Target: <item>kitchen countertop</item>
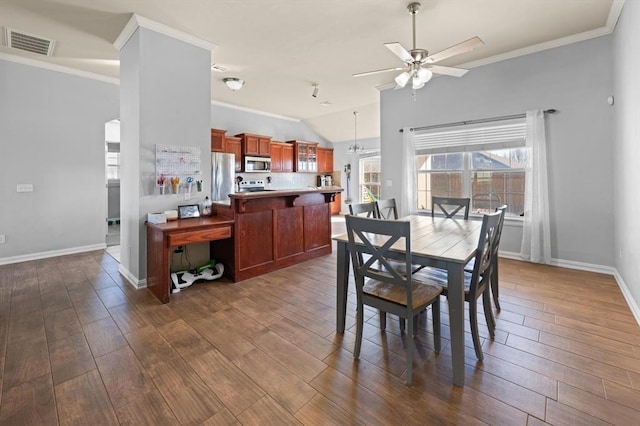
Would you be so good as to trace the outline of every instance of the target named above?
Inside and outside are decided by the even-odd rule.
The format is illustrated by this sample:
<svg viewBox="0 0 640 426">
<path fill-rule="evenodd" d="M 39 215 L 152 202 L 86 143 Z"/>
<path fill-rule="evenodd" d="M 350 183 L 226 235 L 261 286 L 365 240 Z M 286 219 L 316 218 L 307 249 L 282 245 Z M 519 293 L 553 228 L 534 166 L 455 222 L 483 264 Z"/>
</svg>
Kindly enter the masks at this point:
<svg viewBox="0 0 640 426">
<path fill-rule="evenodd" d="M 325 186 L 323 187 L 309 187 L 294 189 L 270 189 L 263 191 L 249 192 L 251 191 L 243 192 L 237 192 L 229 195 L 230 199 L 253 199 L 286 196 L 292 196 L 311 193 L 327 193 L 344 192 L 343 188 L 339 186 Z M 214 201 L 214 203 L 220 204 L 229 205 L 229 202 L 221 201 Z"/>
</svg>

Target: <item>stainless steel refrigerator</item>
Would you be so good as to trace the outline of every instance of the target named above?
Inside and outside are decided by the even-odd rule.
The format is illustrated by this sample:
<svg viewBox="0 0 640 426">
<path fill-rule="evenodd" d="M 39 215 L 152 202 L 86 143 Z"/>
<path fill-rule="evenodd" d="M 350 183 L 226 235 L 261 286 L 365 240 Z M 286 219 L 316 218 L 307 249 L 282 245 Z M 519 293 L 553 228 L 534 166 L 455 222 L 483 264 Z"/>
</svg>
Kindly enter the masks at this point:
<svg viewBox="0 0 640 426">
<path fill-rule="evenodd" d="M 212 155 L 212 188 L 211 201 L 231 203 L 228 195 L 235 192 L 235 154 L 213 152 Z"/>
</svg>

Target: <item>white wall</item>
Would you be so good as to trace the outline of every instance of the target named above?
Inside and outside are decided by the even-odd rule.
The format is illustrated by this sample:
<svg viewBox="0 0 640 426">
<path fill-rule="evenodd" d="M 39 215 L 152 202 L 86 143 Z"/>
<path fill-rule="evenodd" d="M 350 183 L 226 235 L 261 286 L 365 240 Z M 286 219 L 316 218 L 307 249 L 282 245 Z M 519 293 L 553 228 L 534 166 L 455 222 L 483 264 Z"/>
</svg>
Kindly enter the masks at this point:
<svg viewBox="0 0 640 426">
<path fill-rule="evenodd" d="M 612 109 L 605 100 L 613 93 L 611 65 L 611 37 L 607 36 L 471 69 L 463 78 L 439 77 L 433 79 L 412 98 L 411 89 L 382 91 L 381 96 L 381 144 L 383 181 L 392 180 L 393 188 L 384 188 L 385 196 L 400 198 L 402 164 L 400 158 L 401 134 L 397 130 L 404 128 L 523 113 L 528 110 L 554 108 L 560 112 L 547 117 L 547 151 L 549 168 L 552 247 L 552 258 L 596 265 L 613 266 L 613 206 Z M 520 231 L 519 227 L 506 227 L 500 249 L 519 253 Z"/>
<path fill-rule="evenodd" d="M 265 114 L 222 105 L 217 103 L 212 103 L 211 108 L 211 127 L 219 129 L 226 130 L 228 136 L 232 136 L 242 133 L 253 133 L 267 136 L 271 136 L 273 140 L 284 142 L 288 140 L 300 140 L 317 142 L 322 146 L 332 147 L 332 144 L 328 142 L 316 133 L 311 130 L 303 123 L 297 120 L 288 119 L 284 117 L 272 116 Z"/>
<path fill-rule="evenodd" d="M 619 273 L 636 305 L 636 316 L 640 300 L 640 224 L 638 220 L 640 216 L 640 61 L 640 1 L 626 1 L 613 38 L 615 114 L 614 163 L 614 186 L 615 247 L 614 251 L 615 265 Z"/>
<path fill-rule="evenodd" d="M 6 244 L 0 245 L 0 263 L 7 263 L 35 253 L 74 251 L 99 248 L 105 245 L 105 123 L 117 117 L 119 109 L 117 85 L 3 60 L 0 60 L 0 234 L 6 234 Z M 29 183 L 34 185 L 34 193 L 16 193 L 17 183 Z"/>
</svg>

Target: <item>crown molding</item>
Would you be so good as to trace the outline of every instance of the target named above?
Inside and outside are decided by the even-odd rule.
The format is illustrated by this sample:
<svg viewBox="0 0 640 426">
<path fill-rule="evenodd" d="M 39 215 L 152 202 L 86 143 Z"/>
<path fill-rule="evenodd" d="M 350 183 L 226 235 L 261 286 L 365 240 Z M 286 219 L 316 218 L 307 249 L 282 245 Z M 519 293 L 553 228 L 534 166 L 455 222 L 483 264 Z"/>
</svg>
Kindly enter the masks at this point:
<svg viewBox="0 0 640 426">
<path fill-rule="evenodd" d="M 59 72 L 85 78 L 102 81 L 108 83 L 119 85 L 120 83 L 119 78 L 110 77 L 103 75 L 60 65 L 49 62 L 6 53 L 0 51 L 0 60 L 4 60 L 25 65 L 31 66 L 51 71 Z"/>
<path fill-rule="evenodd" d="M 207 50 L 210 51 L 214 49 L 217 45 L 189 34 L 175 29 L 137 14 L 133 13 L 131 17 L 113 44 L 119 52 L 139 27 L 145 28 L 168 36 Z"/>
<path fill-rule="evenodd" d="M 240 111 L 251 113 L 284 120 L 295 122 L 302 122 L 302 120 L 286 116 L 271 113 L 263 111 L 250 108 L 244 107 L 213 100 L 211 100 L 211 105 L 221 106 L 224 107 Z"/>
</svg>

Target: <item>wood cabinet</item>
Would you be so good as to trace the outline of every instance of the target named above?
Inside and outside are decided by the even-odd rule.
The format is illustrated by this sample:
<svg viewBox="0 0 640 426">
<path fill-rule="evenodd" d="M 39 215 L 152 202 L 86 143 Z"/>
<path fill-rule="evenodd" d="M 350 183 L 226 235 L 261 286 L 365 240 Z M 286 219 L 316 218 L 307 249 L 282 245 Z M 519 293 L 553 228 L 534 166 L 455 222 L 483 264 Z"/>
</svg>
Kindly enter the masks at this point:
<svg viewBox="0 0 640 426">
<path fill-rule="evenodd" d="M 237 137 L 227 136 L 225 139 L 226 148 L 226 152 L 231 153 L 235 155 L 235 172 L 241 172 L 243 164 L 242 159 L 242 149 L 241 144 L 242 146 L 241 138 Z"/>
<path fill-rule="evenodd" d="M 211 128 L 211 152 L 226 152 L 226 145 L 225 141 L 226 135 L 226 131 L 219 129 L 215 129 Z"/>
<path fill-rule="evenodd" d="M 298 140 L 286 141 L 294 145 L 294 172 L 305 172 L 316 173 L 318 170 L 318 164 L 317 153 L 318 143 L 314 142 L 300 141 Z"/>
<path fill-rule="evenodd" d="M 292 144 L 275 141 L 271 141 L 271 172 L 292 172 L 294 159 L 293 150 L 293 146 Z"/>
<path fill-rule="evenodd" d="M 333 148 L 317 147 L 318 172 L 323 173 L 332 173 L 334 169 L 333 164 Z"/>
<path fill-rule="evenodd" d="M 341 193 L 336 193 L 335 196 L 334 201 L 331 202 L 330 207 L 331 211 L 331 215 L 336 215 L 340 214 L 341 210 Z"/>
<path fill-rule="evenodd" d="M 271 137 L 246 133 L 242 133 L 235 136 L 241 138 L 242 144 L 242 154 L 252 156 L 262 156 L 267 157 L 271 156 Z"/>
</svg>

